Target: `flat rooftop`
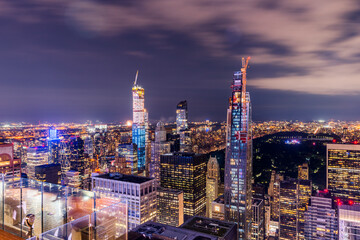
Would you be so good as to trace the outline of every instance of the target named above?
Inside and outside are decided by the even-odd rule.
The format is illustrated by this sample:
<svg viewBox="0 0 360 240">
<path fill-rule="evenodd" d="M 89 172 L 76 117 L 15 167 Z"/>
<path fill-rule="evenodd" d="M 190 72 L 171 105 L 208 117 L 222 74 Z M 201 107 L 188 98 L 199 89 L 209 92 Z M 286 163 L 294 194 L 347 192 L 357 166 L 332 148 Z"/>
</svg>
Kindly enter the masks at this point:
<svg viewBox="0 0 360 240">
<path fill-rule="evenodd" d="M 131 175 L 126 175 L 118 173 L 106 173 L 108 174 L 103 174 L 95 176 L 91 176 L 94 178 L 99 178 L 113 180 L 126 182 L 135 183 L 141 184 L 155 179 L 151 178 L 139 176 Z"/>
<path fill-rule="evenodd" d="M 222 195 L 220 196 L 213 201 L 214 202 L 221 204 L 224 204 L 224 195 Z"/>
<path fill-rule="evenodd" d="M 202 217 L 198 216 L 194 216 L 183 224 L 180 228 L 183 228 L 199 232 L 218 237 L 224 237 L 230 233 L 228 232 L 234 231 L 232 230 L 237 227 L 235 223 L 227 222 L 219 220 Z"/>
</svg>

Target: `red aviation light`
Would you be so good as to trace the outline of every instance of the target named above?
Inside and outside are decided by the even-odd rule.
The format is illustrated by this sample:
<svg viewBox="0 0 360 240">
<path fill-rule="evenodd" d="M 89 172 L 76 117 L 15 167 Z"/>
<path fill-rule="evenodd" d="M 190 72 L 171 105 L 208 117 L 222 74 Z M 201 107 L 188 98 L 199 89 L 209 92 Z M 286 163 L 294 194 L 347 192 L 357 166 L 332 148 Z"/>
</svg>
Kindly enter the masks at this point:
<svg viewBox="0 0 360 240">
<path fill-rule="evenodd" d="M 337 205 L 340 206 L 342 205 L 342 203 L 339 199 L 339 201 L 337 201 Z"/>
<path fill-rule="evenodd" d="M 330 191 L 327 189 L 322 190 L 325 192 L 323 193 L 328 193 Z"/>
<path fill-rule="evenodd" d="M 358 141 L 355 141 L 352 143 L 357 144 L 358 144 Z"/>
<path fill-rule="evenodd" d="M 351 207 L 354 203 L 354 201 L 353 200 L 349 200 L 348 203 Z"/>
<path fill-rule="evenodd" d="M 336 143 L 336 139 L 333 139 L 332 142 L 335 143 Z"/>
</svg>

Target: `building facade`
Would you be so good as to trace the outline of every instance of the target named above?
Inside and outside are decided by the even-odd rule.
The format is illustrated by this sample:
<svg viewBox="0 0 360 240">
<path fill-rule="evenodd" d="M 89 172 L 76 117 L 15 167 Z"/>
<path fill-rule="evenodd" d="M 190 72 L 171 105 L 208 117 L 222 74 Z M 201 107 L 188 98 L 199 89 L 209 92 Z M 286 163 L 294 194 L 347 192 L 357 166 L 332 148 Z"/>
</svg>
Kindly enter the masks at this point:
<svg viewBox="0 0 360 240">
<path fill-rule="evenodd" d="M 143 177 L 131 175 L 116 174 L 110 173 L 111 174 L 93 175 L 92 178 L 92 189 L 96 194 L 100 194 L 100 196 L 104 196 L 112 198 L 119 198 L 128 202 L 128 228 L 132 229 L 139 225 L 148 221 L 155 220 L 156 216 L 157 195 L 156 191 L 157 185 L 156 180 L 152 178 Z"/>
<path fill-rule="evenodd" d="M 252 202 L 252 219 L 251 238 L 253 240 L 263 240 L 265 237 L 265 217 L 264 200 L 262 199 L 258 199 L 254 198 Z"/>
<path fill-rule="evenodd" d="M 319 239 L 328 240 L 334 240 L 338 239 L 338 222 L 336 210 L 334 206 L 333 201 L 327 189 L 324 191 L 319 191 L 316 196 L 311 196 L 311 203 L 308 207 L 308 209 L 305 213 L 305 239 L 310 240 L 315 240 Z"/>
<path fill-rule="evenodd" d="M 360 239 L 360 205 L 341 205 L 339 207 L 338 205 L 338 210 L 339 232 L 339 239 L 342 240 L 356 240 Z"/>
<path fill-rule="evenodd" d="M 185 100 L 183 101 L 182 101 L 177 104 L 176 115 L 177 134 L 179 134 L 180 138 L 180 152 L 192 152 L 191 135 L 191 131 L 189 130 L 188 121 L 188 114 L 187 101 Z"/>
<path fill-rule="evenodd" d="M 232 87 L 232 95 L 229 108 L 231 112 L 231 116 L 228 123 L 230 126 L 229 142 L 226 148 L 225 175 L 225 212 L 226 220 L 237 223 L 239 230 L 239 239 L 249 239 L 251 227 L 251 208 L 252 204 L 251 200 L 252 156 L 252 145 L 251 128 L 250 124 L 251 120 L 250 105 L 250 96 L 248 92 L 246 92 L 246 71 L 248 64 L 248 58 L 245 62 L 243 58 L 243 64 L 241 70 L 234 73 Z"/>
<path fill-rule="evenodd" d="M 166 131 L 163 123 L 159 122 L 156 127 L 155 134 L 155 139 L 156 140 L 151 143 L 151 159 L 149 169 L 149 176 L 156 179 L 160 184 L 160 157 L 162 154 L 169 153 L 170 151 L 170 143 L 166 141 Z"/>
<path fill-rule="evenodd" d="M 0 143 L 0 173 L 4 174 L 15 175 L 19 175 L 21 171 L 21 159 L 18 159 L 14 158 L 14 149 L 13 144 L 6 144 Z"/>
<path fill-rule="evenodd" d="M 298 179 L 307 180 L 309 180 L 309 164 L 307 163 L 303 163 L 303 164 L 298 166 Z"/>
<path fill-rule="evenodd" d="M 348 144 L 327 144 L 327 189 L 336 197 L 343 199 L 351 199 L 357 202 L 360 202 L 360 179 L 359 175 L 360 167 L 360 145 Z"/>
<path fill-rule="evenodd" d="M 280 209 L 279 220 L 279 239 L 284 240 L 294 240 L 292 239 L 300 240 L 305 239 L 304 233 L 305 229 L 305 212 L 309 203 L 310 197 L 311 197 L 312 185 L 311 181 L 305 180 L 291 179 L 280 182 L 280 196 L 279 203 Z"/>
<path fill-rule="evenodd" d="M 35 179 L 39 181 L 56 184 L 61 184 L 61 165 L 59 164 L 47 164 L 43 165 L 35 166 Z"/>
<path fill-rule="evenodd" d="M 41 165 L 48 164 L 49 157 L 49 153 L 46 147 L 42 147 L 38 146 L 40 147 L 29 147 L 27 151 L 27 168 L 26 166 L 28 178 L 33 179 L 35 179 L 35 167 Z"/>
<path fill-rule="evenodd" d="M 122 159 L 124 158 L 126 163 L 126 167 L 131 169 L 131 174 L 133 175 L 137 175 L 138 173 L 138 156 L 137 151 L 138 149 L 136 145 L 137 144 L 131 143 L 127 144 L 119 144 L 118 147 L 118 156 L 121 160 Z"/>
<path fill-rule="evenodd" d="M 197 215 L 205 215 L 206 207 L 206 156 L 201 154 L 187 153 L 170 153 L 161 155 L 160 164 L 160 183 L 161 187 L 184 191 L 184 213 L 186 217 Z"/>
<path fill-rule="evenodd" d="M 184 223 L 184 195 L 182 191 L 170 189 L 163 188 L 159 187 L 157 190 L 157 210 L 156 221 L 159 223 L 166 224 L 177 227 Z"/>
<path fill-rule="evenodd" d="M 139 171 L 145 170 L 146 162 L 146 120 L 145 122 L 147 112 L 144 106 L 144 89 L 137 84 L 138 71 L 137 71 L 133 89 L 132 87 L 133 105 L 133 113 L 132 136 L 132 144 L 136 144 L 137 148 L 138 162 L 137 166 Z"/>
<path fill-rule="evenodd" d="M 220 174 L 220 170 L 218 162 L 216 158 L 217 157 L 210 157 L 207 166 L 206 188 L 206 217 L 210 217 L 212 209 L 211 207 L 211 203 L 217 198 L 219 194 Z"/>
</svg>

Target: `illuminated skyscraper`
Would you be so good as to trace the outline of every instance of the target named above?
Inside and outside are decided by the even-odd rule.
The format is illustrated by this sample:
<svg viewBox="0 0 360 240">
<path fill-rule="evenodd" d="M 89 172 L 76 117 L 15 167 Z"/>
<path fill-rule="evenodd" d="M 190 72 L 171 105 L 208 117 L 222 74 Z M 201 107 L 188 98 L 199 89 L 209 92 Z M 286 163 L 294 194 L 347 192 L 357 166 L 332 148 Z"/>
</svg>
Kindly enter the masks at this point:
<svg viewBox="0 0 360 240">
<path fill-rule="evenodd" d="M 243 58 L 241 71 L 235 72 L 233 76 L 232 93 L 231 103 L 230 105 L 231 117 L 228 123 L 230 126 L 229 143 L 226 149 L 225 176 L 225 216 L 226 220 L 237 223 L 239 230 L 239 239 L 250 239 L 251 221 L 251 214 L 252 202 L 251 198 L 252 192 L 251 193 L 252 163 L 252 142 L 250 122 L 250 98 L 249 93 L 246 92 L 246 71 L 248 64 L 249 57 L 246 61 Z"/>
<path fill-rule="evenodd" d="M 151 159 L 149 169 L 149 176 L 153 178 L 157 179 L 158 182 L 160 182 L 160 157 L 162 154 L 169 153 L 170 151 L 170 143 L 166 141 L 166 131 L 163 123 L 159 122 L 156 127 L 155 134 L 155 140 L 151 145 Z"/>
<path fill-rule="evenodd" d="M 181 131 L 184 130 L 188 129 L 188 116 L 187 101 L 186 100 L 179 102 L 177 106 L 176 113 L 177 135 L 178 133 L 179 135 Z"/>
<path fill-rule="evenodd" d="M 191 139 L 191 132 L 189 128 L 188 127 L 188 115 L 187 102 L 186 100 L 179 103 L 178 103 L 176 111 L 176 116 L 177 132 L 180 136 L 180 152 L 192 152 Z"/>
<path fill-rule="evenodd" d="M 356 204 L 357 205 L 342 205 L 338 206 L 338 212 L 339 232 L 339 240 L 356 240 L 360 239 L 360 205 Z"/>
<path fill-rule="evenodd" d="M 29 147 L 27 153 L 27 170 L 28 178 L 33 179 L 35 179 L 35 167 L 41 165 L 48 164 L 49 156 L 49 154 L 47 148 L 38 146 L 40 147 Z"/>
<path fill-rule="evenodd" d="M 317 239 L 326 240 L 336 240 L 338 236 L 338 223 L 336 211 L 333 205 L 333 201 L 330 194 L 328 190 L 318 191 L 317 195 L 311 197 L 311 205 L 308 206 L 308 210 L 305 212 L 305 239 L 310 240 L 319 240 Z"/>
<path fill-rule="evenodd" d="M 332 193 L 334 197 L 345 199 L 351 199 L 355 201 L 360 202 L 360 177 L 359 173 L 360 169 L 360 145 L 348 144 L 327 144 L 327 189 Z"/>
<path fill-rule="evenodd" d="M 137 71 L 133 89 L 132 87 L 133 103 L 133 113 L 132 136 L 132 142 L 137 145 L 138 163 L 138 170 L 145 170 L 146 162 L 146 123 L 147 113 L 144 107 L 144 89 L 137 84 L 138 73 Z"/>
<path fill-rule="evenodd" d="M 303 163 L 303 164 L 298 166 L 298 179 L 307 180 L 309 180 L 309 167 L 308 163 Z"/>
<path fill-rule="evenodd" d="M 218 197 L 219 193 L 219 189 L 218 189 L 220 182 L 220 170 L 218 162 L 216 158 L 217 157 L 210 157 L 210 158 L 207 165 L 207 169 L 206 188 L 206 205 L 207 217 L 210 217 L 212 209 L 211 210 L 212 206 L 211 203 Z"/>
<path fill-rule="evenodd" d="M 280 221 L 279 235 L 279 239 L 284 240 L 301 240 L 305 239 L 304 234 L 305 236 L 305 212 L 307 209 L 311 195 L 312 187 L 312 183 L 308 180 L 288 179 L 288 180 L 280 182 L 280 198 L 279 203 L 280 209 L 280 213 L 279 217 Z"/>
<path fill-rule="evenodd" d="M 49 163 L 59 163 L 60 149 L 60 139 L 58 138 L 57 129 L 51 128 L 49 130 L 48 144 L 49 156 Z"/>
<path fill-rule="evenodd" d="M 138 159 L 137 148 L 136 144 L 132 143 L 130 144 L 119 144 L 118 147 L 118 157 L 121 158 L 125 158 L 126 166 L 126 167 L 131 169 L 131 174 L 133 175 L 137 175 L 138 173 Z"/>
<path fill-rule="evenodd" d="M 184 213 L 185 217 L 197 215 L 205 215 L 206 207 L 206 156 L 202 154 L 186 153 L 168 153 L 161 155 L 160 161 L 160 171 L 161 187 L 172 189 L 181 190 L 184 192 Z"/>
<path fill-rule="evenodd" d="M 167 224 L 173 226 L 181 226 L 184 222 L 184 193 L 179 190 L 168 189 L 159 187 L 157 190 L 157 213 L 156 220 L 158 223 Z"/>
</svg>

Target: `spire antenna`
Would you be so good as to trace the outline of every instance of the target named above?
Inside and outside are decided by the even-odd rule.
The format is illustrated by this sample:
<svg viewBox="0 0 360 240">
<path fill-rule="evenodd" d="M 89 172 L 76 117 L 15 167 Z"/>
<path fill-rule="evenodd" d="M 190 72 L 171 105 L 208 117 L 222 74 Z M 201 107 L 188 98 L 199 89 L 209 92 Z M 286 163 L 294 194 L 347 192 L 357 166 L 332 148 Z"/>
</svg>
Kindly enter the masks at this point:
<svg viewBox="0 0 360 240">
<path fill-rule="evenodd" d="M 138 77 L 138 74 L 139 70 L 137 70 L 134 83 L 134 86 L 136 86 Z"/>
</svg>

